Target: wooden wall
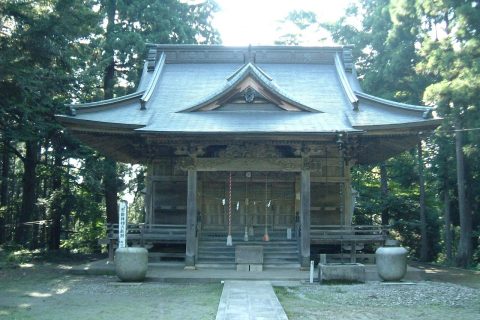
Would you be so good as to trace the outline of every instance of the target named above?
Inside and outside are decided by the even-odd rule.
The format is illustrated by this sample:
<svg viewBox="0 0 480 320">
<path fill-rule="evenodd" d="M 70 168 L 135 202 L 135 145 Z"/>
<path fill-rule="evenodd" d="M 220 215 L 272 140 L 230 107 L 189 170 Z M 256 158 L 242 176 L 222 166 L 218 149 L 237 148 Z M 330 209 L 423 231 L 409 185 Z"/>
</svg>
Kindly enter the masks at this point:
<svg viewBox="0 0 480 320">
<path fill-rule="evenodd" d="M 269 226 L 279 229 L 293 227 L 298 220 L 300 193 L 300 177 L 298 172 L 256 172 L 237 171 L 232 173 L 232 226 L 240 229 L 246 226 L 264 226 L 266 221 Z M 331 158 L 327 159 L 317 158 L 316 162 L 321 167 L 311 171 L 311 225 L 331 225 L 351 222 L 352 211 L 349 166 L 341 167 L 339 159 Z M 186 172 L 177 167 L 173 158 L 156 160 L 149 168 L 149 173 L 147 187 L 147 222 L 163 224 L 185 224 L 186 218 L 187 179 Z M 222 171 L 198 172 L 197 207 L 200 221 L 204 228 L 225 228 L 228 224 L 228 180 L 229 172 Z M 270 207 L 265 206 L 270 201 Z M 225 205 L 221 202 L 225 198 Z"/>
</svg>

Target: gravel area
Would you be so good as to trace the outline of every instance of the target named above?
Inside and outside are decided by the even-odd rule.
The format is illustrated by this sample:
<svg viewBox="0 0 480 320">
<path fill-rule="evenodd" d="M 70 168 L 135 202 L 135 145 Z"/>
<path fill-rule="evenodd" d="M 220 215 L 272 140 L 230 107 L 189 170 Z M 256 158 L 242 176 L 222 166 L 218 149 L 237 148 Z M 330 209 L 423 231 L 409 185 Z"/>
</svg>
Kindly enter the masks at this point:
<svg viewBox="0 0 480 320">
<path fill-rule="evenodd" d="M 298 287 L 276 287 L 276 293 L 290 319 L 430 319 L 480 319 L 480 290 L 452 284 L 432 282 L 427 282 L 392 284 L 375 282 L 366 284 L 350 285 L 310 285 Z"/>
</svg>

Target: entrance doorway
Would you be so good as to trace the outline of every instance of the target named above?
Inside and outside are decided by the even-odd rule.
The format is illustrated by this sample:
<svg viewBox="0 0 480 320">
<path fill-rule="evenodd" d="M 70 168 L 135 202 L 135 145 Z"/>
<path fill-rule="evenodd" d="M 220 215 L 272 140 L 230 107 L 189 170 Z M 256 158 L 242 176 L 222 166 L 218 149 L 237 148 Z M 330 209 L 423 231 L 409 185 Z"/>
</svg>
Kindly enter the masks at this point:
<svg viewBox="0 0 480 320">
<path fill-rule="evenodd" d="M 219 231 L 228 230 L 230 223 L 232 231 L 241 231 L 248 229 L 267 228 L 272 231 L 294 228 L 296 220 L 296 177 L 295 173 L 280 172 L 237 171 L 231 172 L 217 171 L 219 172 L 199 172 L 199 185 L 198 200 L 202 230 L 214 230 Z"/>
</svg>

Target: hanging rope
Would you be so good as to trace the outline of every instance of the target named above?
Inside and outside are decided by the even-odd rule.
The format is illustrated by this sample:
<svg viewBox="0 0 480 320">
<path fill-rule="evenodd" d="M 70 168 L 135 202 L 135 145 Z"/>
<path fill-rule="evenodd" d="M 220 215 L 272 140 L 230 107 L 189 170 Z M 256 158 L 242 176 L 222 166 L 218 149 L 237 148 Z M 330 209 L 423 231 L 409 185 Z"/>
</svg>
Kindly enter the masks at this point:
<svg viewBox="0 0 480 320">
<path fill-rule="evenodd" d="M 228 217 L 228 231 L 227 242 L 227 246 L 232 246 L 232 237 L 231 233 L 232 225 L 232 174 L 233 173 L 229 172 L 229 178 L 228 185 L 229 191 L 228 196 L 229 200 Z"/>
<path fill-rule="evenodd" d="M 248 173 L 249 172 L 245 173 L 245 202 L 244 213 L 245 217 L 244 236 L 244 240 L 245 242 L 249 240 L 247 221 L 247 211 L 249 203 L 248 194 L 248 189 L 247 191 L 248 185 Z"/>
</svg>

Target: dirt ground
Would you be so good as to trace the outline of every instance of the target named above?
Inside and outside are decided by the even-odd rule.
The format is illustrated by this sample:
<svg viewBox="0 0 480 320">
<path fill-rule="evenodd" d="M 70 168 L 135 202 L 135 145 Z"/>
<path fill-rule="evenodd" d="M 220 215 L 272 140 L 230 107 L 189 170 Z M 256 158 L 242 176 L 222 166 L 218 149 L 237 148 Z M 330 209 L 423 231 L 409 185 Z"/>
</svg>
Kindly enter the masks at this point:
<svg viewBox="0 0 480 320">
<path fill-rule="evenodd" d="M 67 319 L 71 320 L 80 319 L 93 319 L 97 320 L 106 319 L 128 320 L 133 319 L 215 319 L 222 288 L 221 284 L 175 284 L 157 283 L 127 284 L 119 283 L 115 276 L 79 276 L 67 274 L 61 265 L 44 263 L 42 264 L 24 264 L 17 268 L 6 267 L 0 268 L 0 319 L 27 319 L 44 320 Z"/>
<path fill-rule="evenodd" d="M 37 320 L 74 319 L 130 319 L 215 319 L 222 288 L 221 283 L 209 284 L 202 283 L 182 284 L 147 282 L 140 284 L 122 284 L 113 276 L 90 276 L 72 275 L 67 272 L 68 267 L 78 262 L 58 262 L 34 261 L 20 264 L 0 263 L 0 319 L 33 319 Z M 445 268 L 426 265 L 416 266 L 425 269 L 429 281 L 391 285 L 376 282 L 352 285 L 304 285 L 293 287 L 275 287 L 276 293 L 290 319 L 393 319 L 398 320 L 435 319 L 476 320 L 480 319 L 480 272 L 451 268 Z"/>
<path fill-rule="evenodd" d="M 421 269 L 425 271 L 425 278 L 428 280 L 442 282 L 447 282 L 469 287 L 474 288 L 480 289 L 480 271 L 469 270 L 452 267 L 446 267 L 427 264 L 415 263 L 411 263 L 411 265 L 417 268 Z"/>
</svg>

